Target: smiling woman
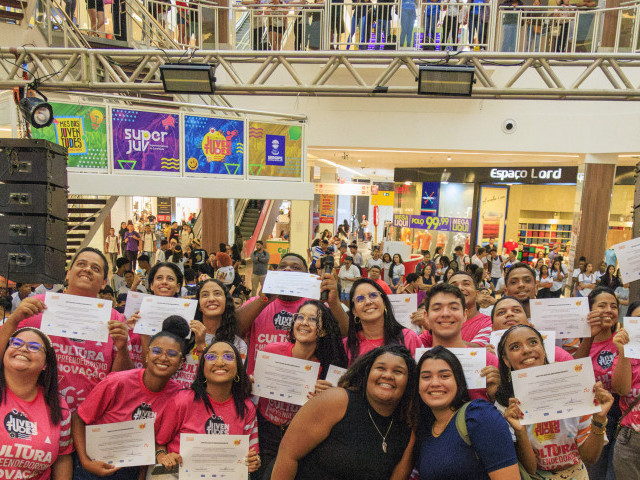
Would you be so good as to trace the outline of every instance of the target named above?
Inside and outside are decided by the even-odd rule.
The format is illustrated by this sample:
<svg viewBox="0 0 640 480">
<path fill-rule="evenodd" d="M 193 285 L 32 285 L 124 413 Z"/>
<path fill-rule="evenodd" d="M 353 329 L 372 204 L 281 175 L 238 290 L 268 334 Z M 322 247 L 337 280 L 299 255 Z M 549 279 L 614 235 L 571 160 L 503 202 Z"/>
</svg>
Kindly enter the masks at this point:
<svg viewBox="0 0 640 480">
<path fill-rule="evenodd" d="M 412 454 L 414 439 L 411 429 L 415 421 L 414 410 L 416 378 L 415 362 L 406 348 L 396 345 L 378 348 L 360 357 L 340 380 L 339 388 L 332 388 L 313 398 L 302 407 L 294 418 L 282 441 L 271 478 L 281 480 L 324 480 L 328 478 L 347 478 L 351 480 L 396 480 L 408 478 L 412 468 Z"/>
<path fill-rule="evenodd" d="M 5 478 L 49 478 L 50 474 L 55 478 L 70 479 L 72 474 L 72 465 L 71 454 L 73 450 L 70 433 L 70 412 L 66 403 L 58 394 L 57 364 L 52 342 L 47 335 L 35 328 L 25 328 L 15 331 L 7 342 L 6 336 L 8 328 L 3 327 L 3 337 L 0 341 L 0 355 L 3 359 L 0 374 L 0 418 L 4 419 L 4 428 L 0 429 L 0 445 L 7 446 L 14 445 L 17 437 L 24 448 L 38 456 L 39 460 L 20 459 L 16 453 L 11 454 L 11 448 L 1 448 L 0 460 Z"/>
<path fill-rule="evenodd" d="M 520 479 L 515 451 L 511 440 L 507 423 L 493 405 L 483 400 L 470 400 L 461 364 L 455 355 L 443 347 L 437 346 L 423 354 L 418 364 L 419 377 L 418 390 L 421 401 L 417 433 L 416 465 L 422 480 L 436 479 L 445 480 Z"/>
<path fill-rule="evenodd" d="M 114 466 L 90 458 L 86 452 L 85 426 L 154 418 L 163 411 L 169 401 L 180 389 L 180 385 L 170 378 L 182 365 L 187 348 L 184 337 L 188 332 L 188 328 L 183 317 L 171 316 L 164 321 L 162 331 L 151 337 L 149 347 L 145 354 L 147 358 L 147 369 L 137 369 L 114 373 L 102 380 L 88 396 L 73 415 L 72 430 L 78 460 L 74 468 L 74 479 L 79 480 L 91 480 L 106 476 L 115 480 L 126 480 L 138 477 L 141 468 L 135 467 L 123 468 L 114 470 Z"/>
</svg>

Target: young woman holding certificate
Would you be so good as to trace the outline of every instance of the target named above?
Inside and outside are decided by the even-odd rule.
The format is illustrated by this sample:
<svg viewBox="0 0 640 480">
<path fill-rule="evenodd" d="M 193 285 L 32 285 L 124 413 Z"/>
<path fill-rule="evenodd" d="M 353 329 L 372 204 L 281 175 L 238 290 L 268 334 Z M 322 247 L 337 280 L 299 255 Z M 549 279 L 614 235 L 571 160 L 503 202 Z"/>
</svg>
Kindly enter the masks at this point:
<svg viewBox="0 0 640 480">
<path fill-rule="evenodd" d="M 437 346 L 423 354 L 418 364 L 419 379 L 418 392 L 421 400 L 416 437 L 416 469 L 420 472 L 420 480 L 479 480 L 483 479 L 500 480 L 515 480 L 520 478 L 516 455 L 507 423 L 493 405 L 481 399 L 470 401 L 462 366 L 455 355 L 442 346 Z M 459 430 L 465 425 L 466 435 Z"/>
<path fill-rule="evenodd" d="M 59 395 L 56 355 L 50 338 L 38 329 L 29 327 L 16 330 L 11 323 L 6 323 L 0 330 L 0 355 L 2 362 L 0 373 L 0 414 L 4 428 L 0 428 L 0 477 L 5 478 L 29 478 L 63 480 L 71 480 L 73 471 L 71 454 L 73 450 L 70 432 L 71 414 L 64 399 Z M 15 313 L 23 314 L 28 304 L 21 303 Z"/>
<path fill-rule="evenodd" d="M 183 462 L 180 453 L 180 433 L 239 435 L 249 435 L 250 450 L 247 456 L 248 469 L 250 473 L 256 471 L 261 464 L 258 452 L 258 432 L 255 407 L 250 400 L 251 385 L 239 353 L 233 344 L 225 341 L 216 341 L 205 349 L 200 359 L 196 377 L 190 389 L 178 392 L 156 419 L 156 461 L 169 470 L 175 469 Z"/>
<path fill-rule="evenodd" d="M 184 337 L 190 332 L 183 318 L 172 315 L 164 321 L 162 331 L 151 337 L 149 348 L 145 353 L 146 361 L 146 368 L 113 373 L 109 375 L 97 385 L 73 415 L 72 430 L 74 442 L 78 455 L 79 462 L 74 466 L 74 480 L 92 480 L 102 477 L 125 480 L 138 478 L 141 468 L 133 467 L 118 469 L 106 463 L 89 458 L 87 454 L 85 431 L 86 425 L 96 425 L 154 418 L 163 411 L 169 401 L 180 389 L 180 385 L 170 377 L 182 366 L 187 349 Z"/>
<path fill-rule="evenodd" d="M 596 381 L 600 381 L 605 389 L 613 393 L 612 385 L 613 367 L 617 352 L 613 337 L 618 321 L 619 303 L 615 293 L 609 287 L 599 286 L 594 288 L 588 298 L 590 310 L 588 317 L 591 328 L 591 336 L 583 339 L 574 357 L 579 358 L 591 357 Z M 588 467 L 588 472 L 591 479 L 605 478 L 608 471 L 613 472 L 613 441 L 604 446 L 601 456 L 597 463 Z M 616 426 L 621 415 L 618 396 L 614 395 L 614 404 L 608 413 L 607 430 L 607 437 L 611 440 L 615 438 Z"/>
<path fill-rule="evenodd" d="M 415 421 L 415 391 L 417 383 L 415 361 L 406 348 L 398 345 L 388 345 L 374 350 L 358 358 L 341 380 L 338 388 L 332 388 L 313 398 L 302 407 L 296 415 L 282 440 L 271 478 L 279 480 L 315 480 L 338 479 L 361 480 L 398 480 L 408 478 L 412 468 L 412 453 L 415 439 L 412 431 Z"/>
<path fill-rule="evenodd" d="M 629 358 L 625 355 L 624 348 L 630 341 L 629 333 L 622 327 L 612 338 L 617 351 L 617 355 L 613 363 L 613 372 L 612 383 L 613 389 L 620 397 L 621 416 L 620 421 L 620 429 L 615 439 L 615 444 L 613 462 L 616 478 L 622 480 L 640 477 L 640 359 Z M 629 306 L 628 317 L 640 317 L 640 301 L 635 301 Z"/>
<path fill-rule="evenodd" d="M 527 325 L 517 325 L 507 329 L 498 346 L 501 382 L 496 395 L 497 406 L 504 411 L 504 416 L 514 431 L 514 440 L 519 461 L 533 478 L 555 479 L 589 480 L 585 464 L 593 464 L 598 460 L 605 442 L 607 414 L 613 402 L 613 396 L 598 381 L 593 387 L 584 385 L 588 388 L 593 388 L 595 395 L 594 403 L 601 405 L 601 412 L 595 414 L 528 425 L 523 425 L 519 422 L 522 416 L 518 399 L 514 397 L 513 386 L 511 380 L 512 372 L 528 368 L 548 364 L 542 337 L 538 331 Z"/>
<path fill-rule="evenodd" d="M 415 332 L 404 327 L 395 319 L 390 301 L 380 286 L 375 282 L 367 278 L 362 278 L 355 281 L 350 291 L 349 298 L 349 327 L 347 336 L 344 340 L 345 347 L 350 363 L 354 362 L 359 356 L 383 345 L 398 344 L 405 346 L 413 356 L 416 348 L 422 347 L 422 343 Z"/>
<path fill-rule="evenodd" d="M 231 342 L 237 348 L 244 363 L 247 353 L 247 345 L 237 334 L 237 324 L 233 299 L 226 286 L 218 279 L 208 279 L 200 284 L 196 292 L 196 298 L 198 302 L 195 318 L 190 324 L 195 340 L 194 348 L 188 353 L 183 368 L 179 370 L 175 378 L 186 388 L 190 387 L 194 380 L 200 356 L 206 347 L 214 341 L 219 340 Z"/>
<path fill-rule="evenodd" d="M 331 312 L 321 301 L 307 300 L 293 317 L 293 323 L 289 332 L 290 342 L 278 342 L 267 345 L 264 351 L 289 357 L 318 361 L 321 365 L 319 379 L 316 385 L 316 392 L 329 388 L 333 386 L 324 380 L 331 365 L 347 368 L 347 359 L 343 346 L 338 324 Z M 260 398 L 258 405 L 258 423 L 260 450 L 264 466 L 267 471 L 271 462 L 276 458 L 281 440 L 293 418 L 301 406 L 265 398 Z"/>
</svg>

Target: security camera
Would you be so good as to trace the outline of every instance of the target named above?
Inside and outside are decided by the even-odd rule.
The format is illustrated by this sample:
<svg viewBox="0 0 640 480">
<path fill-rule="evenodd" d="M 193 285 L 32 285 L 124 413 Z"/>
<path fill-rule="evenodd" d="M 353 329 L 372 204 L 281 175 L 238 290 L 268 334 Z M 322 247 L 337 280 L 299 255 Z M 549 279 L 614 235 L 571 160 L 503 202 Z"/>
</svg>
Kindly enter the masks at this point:
<svg viewBox="0 0 640 480">
<path fill-rule="evenodd" d="M 503 122 L 502 127 L 502 129 L 504 133 L 510 134 L 515 132 L 517 125 L 515 120 L 511 119 L 507 119 Z"/>
</svg>

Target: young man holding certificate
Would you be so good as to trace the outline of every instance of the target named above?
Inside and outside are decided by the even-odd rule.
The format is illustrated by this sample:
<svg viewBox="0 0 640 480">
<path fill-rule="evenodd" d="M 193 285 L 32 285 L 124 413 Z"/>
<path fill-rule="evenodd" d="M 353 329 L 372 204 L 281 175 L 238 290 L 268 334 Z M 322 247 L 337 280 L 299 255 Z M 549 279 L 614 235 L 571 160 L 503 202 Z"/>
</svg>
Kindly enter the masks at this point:
<svg viewBox="0 0 640 480">
<path fill-rule="evenodd" d="M 239 336 L 243 336 L 249 333 L 250 343 L 247 364 L 247 374 L 253 374 L 257 352 L 265 349 L 266 345 L 275 342 L 286 342 L 289 337 L 289 330 L 292 324 L 294 315 L 307 298 L 269 295 L 262 294 L 251 299 L 236 312 Z M 328 291 L 327 302 L 332 312 L 338 321 L 342 335 L 346 335 L 348 327 L 348 318 L 341 305 L 337 289 L 337 282 L 334 276 L 325 272 L 322 277 L 321 291 Z M 283 256 L 277 268 L 278 271 L 307 272 L 307 265 L 305 260 L 297 254 L 290 253 Z"/>
<path fill-rule="evenodd" d="M 465 296 L 458 287 L 446 283 L 434 286 L 427 294 L 425 301 L 425 326 L 430 330 L 433 340 L 433 347 L 440 345 L 449 349 L 462 349 L 471 347 L 462 338 L 462 327 L 466 317 Z M 480 372 L 480 376 L 486 378 L 486 388 L 468 389 L 471 399 L 483 398 L 492 401 L 499 384 L 498 359 L 486 350 L 486 365 Z"/>
<path fill-rule="evenodd" d="M 109 336 L 106 342 L 76 339 L 54 334 L 50 336 L 56 351 L 60 392 L 66 399 L 71 411 L 75 411 L 77 407 L 86 397 L 100 380 L 110 372 L 130 369 L 134 367 L 129 353 L 128 330 L 121 314 L 112 309 L 108 327 Z M 67 273 L 67 294 L 83 297 L 97 298 L 100 290 L 107 284 L 108 264 L 103 254 L 98 250 L 91 248 L 85 248 L 76 254 Z M 23 300 L 25 314 L 13 319 L 21 327 L 31 327 L 40 328 L 45 308 L 44 296 L 40 295 Z"/>
</svg>

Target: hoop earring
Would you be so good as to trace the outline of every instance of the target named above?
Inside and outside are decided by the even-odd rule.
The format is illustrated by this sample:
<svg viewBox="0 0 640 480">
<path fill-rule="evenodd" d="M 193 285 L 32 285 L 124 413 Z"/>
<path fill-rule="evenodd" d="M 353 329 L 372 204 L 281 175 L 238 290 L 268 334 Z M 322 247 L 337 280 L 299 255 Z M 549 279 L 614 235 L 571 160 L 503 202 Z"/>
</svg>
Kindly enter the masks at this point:
<svg viewBox="0 0 640 480">
<path fill-rule="evenodd" d="M 237 383 L 238 383 L 240 379 L 239 376 L 240 375 L 236 375 L 234 378 L 234 382 Z"/>
<path fill-rule="evenodd" d="M 384 312 L 385 318 L 387 316 L 388 312 L 387 313 L 387 309 L 385 306 Z"/>
<path fill-rule="evenodd" d="M 355 316 L 354 319 L 354 323 L 356 324 L 360 324 L 360 320 L 359 317 Z"/>
<path fill-rule="evenodd" d="M 203 380 L 203 384 L 206 384 L 207 383 L 207 379 L 205 377 Z"/>
</svg>

